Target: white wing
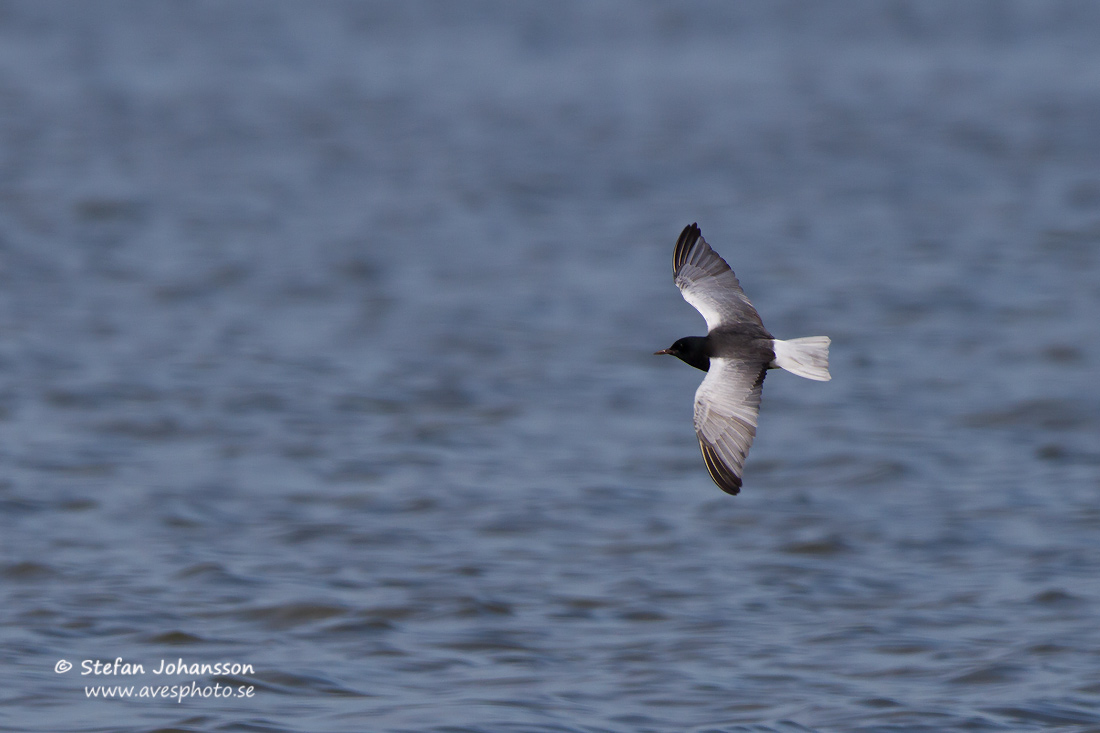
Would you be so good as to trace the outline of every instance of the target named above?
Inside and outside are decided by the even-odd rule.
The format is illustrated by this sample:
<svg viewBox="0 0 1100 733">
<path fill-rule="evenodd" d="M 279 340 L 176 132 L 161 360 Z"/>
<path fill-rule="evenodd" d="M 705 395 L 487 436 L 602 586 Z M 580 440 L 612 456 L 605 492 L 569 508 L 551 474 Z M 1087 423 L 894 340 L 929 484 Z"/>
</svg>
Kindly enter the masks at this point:
<svg viewBox="0 0 1100 733">
<path fill-rule="evenodd" d="M 695 397 L 694 423 L 705 463 L 712 478 L 721 489 L 730 494 L 738 494 L 742 484 L 741 475 L 745 460 L 755 435 L 763 382 L 767 369 L 763 363 L 712 357 L 707 375 L 697 390 Z"/>
<path fill-rule="evenodd" d="M 730 267 L 706 242 L 695 223 L 685 228 L 678 239 L 674 253 L 674 281 L 685 299 L 702 314 L 710 332 L 719 326 L 743 323 L 751 323 L 763 328 L 762 322 L 757 312 L 742 290 L 738 280 Z"/>
</svg>

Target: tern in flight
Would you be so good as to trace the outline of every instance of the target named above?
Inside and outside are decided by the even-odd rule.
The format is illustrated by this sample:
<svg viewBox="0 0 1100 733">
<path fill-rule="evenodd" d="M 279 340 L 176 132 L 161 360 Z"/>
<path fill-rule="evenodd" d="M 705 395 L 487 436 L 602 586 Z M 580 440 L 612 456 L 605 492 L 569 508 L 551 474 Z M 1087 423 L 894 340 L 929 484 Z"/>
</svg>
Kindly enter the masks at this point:
<svg viewBox="0 0 1100 733">
<path fill-rule="evenodd" d="M 708 335 L 681 338 L 670 347 L 654 353 L 671 355 L 707 373 L 695 394 L 694 424 L 706 467 L 715 483 L 728 494 L 737 495 L 742 485 L 742 470 L 750 447 L 755 436 L 763 382 L 768 369 L 781 368 L 799 376 L 818 381 L 829 381 L 828 358 L 830 339 L 823 336 L 784 340 L 775 339 L 765 328 L 758 313 L 744 293 L 733 270 L 705 241 L 695 223 L 685 228 L 676 243 L 673 262 L 674 280 L 686 301 L 702 313 L 708 328 Z"/>
</svg>

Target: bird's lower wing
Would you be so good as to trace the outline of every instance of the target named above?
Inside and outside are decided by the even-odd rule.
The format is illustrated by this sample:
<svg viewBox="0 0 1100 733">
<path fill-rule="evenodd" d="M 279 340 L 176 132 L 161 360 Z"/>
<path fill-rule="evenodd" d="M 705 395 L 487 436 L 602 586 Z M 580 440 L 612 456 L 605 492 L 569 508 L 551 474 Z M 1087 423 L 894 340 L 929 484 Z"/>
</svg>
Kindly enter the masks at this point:
<svg viewBox="0 0 1100 733">
<path fill-rule="evenodd" d="M 755 435 L 763 381 L 767 371 L 763 363 L 713 358 L 706 376 L 696 393 L 694 422 L 705 464 L 714 482 L 725 492 L 736 495 L 742 486 L 741 473 Z"/>
</svg>

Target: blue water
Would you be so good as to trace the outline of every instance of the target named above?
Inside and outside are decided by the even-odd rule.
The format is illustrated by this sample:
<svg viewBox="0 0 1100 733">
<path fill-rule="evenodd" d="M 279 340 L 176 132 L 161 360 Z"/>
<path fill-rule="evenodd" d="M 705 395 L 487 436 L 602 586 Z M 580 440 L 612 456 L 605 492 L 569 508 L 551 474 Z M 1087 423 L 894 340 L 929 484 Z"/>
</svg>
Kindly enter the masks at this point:
<svg viewBox="0 0 1100 733">
<path fill-rule="evenodd" d="M 1100 6 L 1089 3 L 149 3 L 26 2 L 0 4 L 0 730 L 13 731 L 486 732 L 1100 730 L 1100 193 Z M 771 372 L 741 496 L 724 496 L 706 476 L 690 421 L 699 372 L 651 352 L 705 328 L 670 280 L 677 233 L 694 220 L 733 269 L 777 337 L 832 336 L 831 383 Z M 98 699 L 85 690 L 100 686 L 191 686 L 251 692 L 249 697 Z M 82 664 L 119 660 L 131 674 L 81 675 Z M 246 672 L 190 672 L 189 664 L 251 664 Z M 155 675 L 162 660 L 188 673 Z"/>
</svg>

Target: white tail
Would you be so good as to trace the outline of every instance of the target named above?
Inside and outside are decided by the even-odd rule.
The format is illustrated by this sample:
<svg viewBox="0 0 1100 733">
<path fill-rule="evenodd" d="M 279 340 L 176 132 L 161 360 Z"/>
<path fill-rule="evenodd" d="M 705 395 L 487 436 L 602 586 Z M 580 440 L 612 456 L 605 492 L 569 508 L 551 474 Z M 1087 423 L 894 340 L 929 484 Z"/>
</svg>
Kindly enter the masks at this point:
<svg viewBox="0 0 1100 733">
<path fill-rule="evenodd" d="M 785 341 L 777 339 L 773 340 L 774 361 L 768 366 L 781 368 L 799 376 L 813 380 L 826 381 L 832 379 L 828 370 L 828 352 L 831 341 L 829 337 L 820 336 L 795 339 Z"/>
</svg>

